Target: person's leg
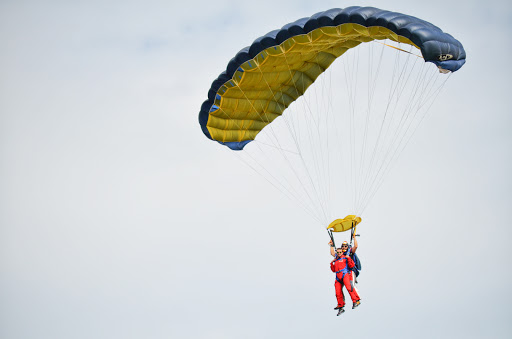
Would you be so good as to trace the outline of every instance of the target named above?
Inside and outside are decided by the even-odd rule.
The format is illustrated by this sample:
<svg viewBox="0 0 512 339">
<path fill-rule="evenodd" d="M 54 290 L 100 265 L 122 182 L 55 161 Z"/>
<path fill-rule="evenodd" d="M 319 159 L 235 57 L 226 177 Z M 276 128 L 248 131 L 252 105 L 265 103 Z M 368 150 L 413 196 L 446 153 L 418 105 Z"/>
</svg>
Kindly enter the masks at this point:
<svg viewBox="0 0 512 339">
<path fill-rule="evenodd" d="M 336 280 L 335 282 L 335 286 L 336 296 L 338 304 L 337 306 L 338 308 L 343 307 L 345 306 L 344 295 L 342 289 L 342 284 Z"/>
<path fill-rule="evenodd" d="M 348 291 L 350 296 L 353 303 L 360 300 L 357 290 L 355 287 L 355 285 L 352 272 L 345 274 L 343 278 L 343 282 Z"/>
</svg>

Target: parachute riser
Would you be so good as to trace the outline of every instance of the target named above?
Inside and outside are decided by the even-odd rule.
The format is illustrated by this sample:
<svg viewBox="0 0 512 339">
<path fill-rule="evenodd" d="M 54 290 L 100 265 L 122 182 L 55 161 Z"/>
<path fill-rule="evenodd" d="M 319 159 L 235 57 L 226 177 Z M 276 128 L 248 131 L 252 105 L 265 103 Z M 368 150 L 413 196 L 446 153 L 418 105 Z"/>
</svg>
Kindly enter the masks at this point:
<svg viewBox="0 0 512 339">
<path fill-rule="evenodd" d="M 357 234 L 356 233 L 356 228 L 357 228 L 353 220 L 352 224 L 350 240 L 350 245 L 352 248 L 353 239 L 354 241 L 354 236 L 358 237 L 361 235 Z"/>
<path fill-rule="evenodd" d="M 334 238 L 332 232 L 332 230 L 328 230 L 330 229 L 327 230 L 329 235 L 332 242 L 332 247 L 336 248 Z"/>
</svg>

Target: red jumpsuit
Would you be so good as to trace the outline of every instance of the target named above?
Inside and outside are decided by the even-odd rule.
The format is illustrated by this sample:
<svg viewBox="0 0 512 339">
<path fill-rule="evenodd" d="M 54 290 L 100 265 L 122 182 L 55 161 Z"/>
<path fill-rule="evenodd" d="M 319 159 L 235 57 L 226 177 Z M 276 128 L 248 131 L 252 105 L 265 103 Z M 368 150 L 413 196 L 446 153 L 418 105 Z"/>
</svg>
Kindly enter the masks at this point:
<svg viewBox="0 0 512 339">
<path fill-rule="evenodd" d="M 338 307 L 344 307 L 345 303 L 344 299 L 344 295 L 342 290 L 343 284 L 349 293 L 353 303 L 361 299 L 360 298 L 354 285 L 353 277 L 353 273 L 351 270 L 355 265 L 354 261 L 350 258 L 340 258 L 336 257 L 331 263 L 331 270 L 336 273 L 336 277 L 335 286 L 336 296 L 338 303 Z"/>
</svg>

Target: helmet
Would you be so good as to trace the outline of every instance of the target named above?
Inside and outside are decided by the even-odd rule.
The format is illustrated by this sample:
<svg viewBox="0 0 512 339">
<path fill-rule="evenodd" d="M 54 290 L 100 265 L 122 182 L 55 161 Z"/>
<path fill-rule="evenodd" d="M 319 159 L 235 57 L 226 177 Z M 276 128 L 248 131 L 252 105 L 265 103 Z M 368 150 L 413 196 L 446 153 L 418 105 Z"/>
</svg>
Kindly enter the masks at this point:
<svg viewBox="0 0 512 339">
<path fill-rule="evenodd" d="M 343 241 L 342 246 L 341 244 L 341 248 L 344 250 L 343 253 L 345 256 L 346 254 L 347 253 L 349 249 L 349 245 L 347 241 Z M 346 249 L 342 248 L 345 246 L 346 246 Z"/>
</svg>

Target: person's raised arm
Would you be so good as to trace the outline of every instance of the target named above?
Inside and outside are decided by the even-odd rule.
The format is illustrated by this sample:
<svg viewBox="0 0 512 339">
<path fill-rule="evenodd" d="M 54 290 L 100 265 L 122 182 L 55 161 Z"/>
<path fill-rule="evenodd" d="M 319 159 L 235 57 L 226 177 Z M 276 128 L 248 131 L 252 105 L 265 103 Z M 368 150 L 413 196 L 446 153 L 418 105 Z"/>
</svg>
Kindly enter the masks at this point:
<svg viewBox="0 0 512 339">
<path fill-rule="evenodd" d="M 357 251 L 358 246 L 357 237 L 356 239 L 356 235 L 355 233 L 353 234 L 354 246 L 352 248 L 352 253 L 355 253 L 356 249 Z"/>
<path fill-rule="evenodd" d="M 335 256 L 335 252 L 336 254 L 335 250 L 334 245 L 332 241 L 332 240 L 328 243 L 330 246 L 330 253 L 334 258 Z"/>
</svg>

